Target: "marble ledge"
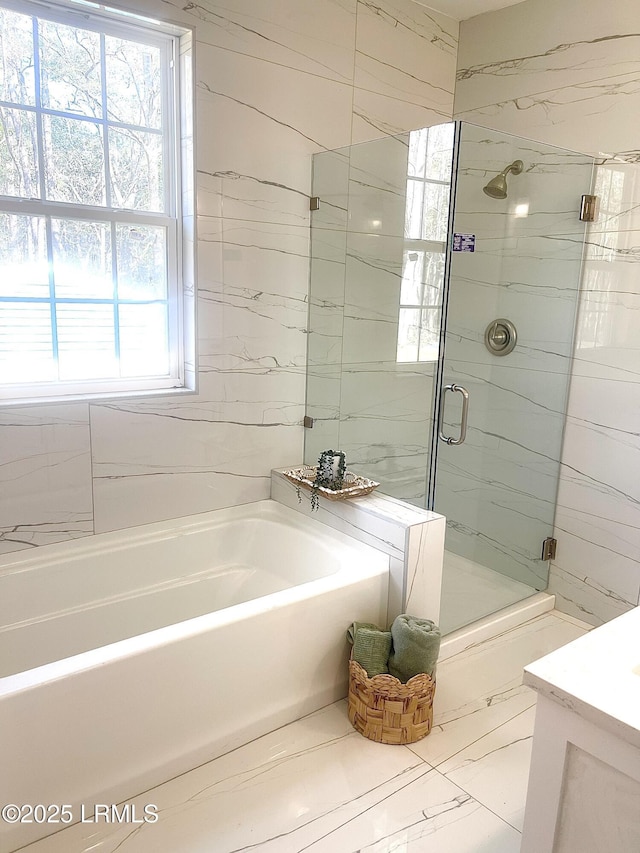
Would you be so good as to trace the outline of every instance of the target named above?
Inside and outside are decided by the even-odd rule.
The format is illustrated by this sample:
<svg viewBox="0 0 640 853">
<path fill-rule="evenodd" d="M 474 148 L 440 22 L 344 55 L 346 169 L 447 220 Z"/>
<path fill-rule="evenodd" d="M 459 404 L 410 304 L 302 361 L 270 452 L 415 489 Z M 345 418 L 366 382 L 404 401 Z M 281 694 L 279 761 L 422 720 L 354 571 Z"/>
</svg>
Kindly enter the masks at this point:
<svg viewBox="0 0 640 853">
<path fill-rule="evenodd" d="M 635 747 L 640 749 L 640 613 L 640 606 L 593 630 L 563 647 L 525 667 L 524 683 L 549 699 Z"/>
<path fill-rule="evenodd" d="M 348 501 L 336 501 L 331 504 L 322 500 L 320 510 L 313 516 L 324 523 L 329 523 L 326 519 L 326 514 L 340 507 L 340 515 L 346 519 L 354 518 L 363 511 L 385 523 L 395 526 L 399 529 L 431 522 L 444 518 L 437 513 L 422 509 L 377 491 L 362 498 L 353 498 Z M 283 471 L 303 465 L 300 463 L 287 468 L 273 469 L 272 474 L 272 482 L 274 478 L 291 485 L 291 489 L 296 498 L 296 508 L 302 511 L 306 511 L 303 505 L 298 505 L 297 500 L 296 487 L 283 476 Z"/>
<path fill-rule="evenodd" d="M 299 497 L 297 487 L 283 476 L 284 469 L 273 469 L 271 479 L 271 498 L 295 510 L 388 554 L 390 559 L 389 598 L 387 617 L 389 624 L 399 613 L 407 613 L 420 618 L 428 618 L 439 624 L 445 528 L 446 522 L 444 516 L 419 508 L 378 492 L 363 497 L 340 501 L 329 501 L 321 497 L 319 507 L 314 512 L 310 506 L 309 493 L 302 490 Z"/>
</svg>

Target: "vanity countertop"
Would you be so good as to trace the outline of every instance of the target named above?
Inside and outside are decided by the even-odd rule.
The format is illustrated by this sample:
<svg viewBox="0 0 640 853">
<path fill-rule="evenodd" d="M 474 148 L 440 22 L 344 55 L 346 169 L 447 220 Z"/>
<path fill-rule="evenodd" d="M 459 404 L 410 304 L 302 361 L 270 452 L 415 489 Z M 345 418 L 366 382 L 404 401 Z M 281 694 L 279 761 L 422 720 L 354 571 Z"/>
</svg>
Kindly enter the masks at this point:
<svg viewBox="0 0 640 853">
<path fill-rule="evenodd" d="M 640 606 L 636 608 L 591 631 L 561 648 L 525 667 L 524 683 L 551 699 L 640 749 Z"/>
</svg>

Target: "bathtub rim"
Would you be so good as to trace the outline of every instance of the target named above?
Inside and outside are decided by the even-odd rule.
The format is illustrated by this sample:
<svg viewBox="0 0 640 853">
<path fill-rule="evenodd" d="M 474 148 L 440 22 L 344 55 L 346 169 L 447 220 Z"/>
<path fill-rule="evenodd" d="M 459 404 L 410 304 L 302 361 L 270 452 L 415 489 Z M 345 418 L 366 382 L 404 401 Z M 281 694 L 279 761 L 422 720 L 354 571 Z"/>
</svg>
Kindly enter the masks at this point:
<svg viewBox="0 0 640 853">
<path fill-rule="evenodd" d="M 359 543 L 355 539 L 331 527 L 318 519 L 307 519 L 271 497 L 185 516 L 84 536 L 46 545 L 9 552 L 0 556 L 0 581 L 6 576 L 35 570 L 45 565 L 54 566 L 63 562 L 71 549 L 74 557 L 90 557 L 95 554 L 102 554 L 105 548 L 114 552 L 124 550 L 133 545 L 142 545 L 148 542 L 159 541 L 179 535 L 195 533 L 215 527 L 214 516 L 220 525 L 227 517 L 231 519 L 252 515 L 251 510 L 282 521 L 295 529 L 308 530 L 306 522 L 310 521 L 319 523 L 323 532 L 330 531 L 347 544 Z"/>
<path fill-rule="evenodd" d="M 224 539 L 224 527 L 229 524 L 242 524 L 254 519 L 259 523 L 280 525 L 284 533 L 303 537 L 318 536 L 331 554 L 338 558 L 338 551 L 354 547 L 358 540 L 321 523 L 320 528 L 289 508 L 269 499 L 249 503 L 96 535 L 0 556 L 0 595 L 4 596 L 3 587 L 8 584 L 7 598 L 0 601 L 0 636 L 7 630 L 107 603 L 157 591 L 180 580 L 180 573 L 167 568 L 169 563 L 161 561 L 157 575 L 144 567 L 145 549 L 162 549 L 164 543 L 173 549 L 189 542 L 190 537 L 212 536 L 219 529 Z M 193 577 L 220 567 L 215 559 L 201 571 L 194 566 L 186 575 Z M 112 564 L 105 566 L 105 561 L 115 561 L 115 578 L 104 585 Z M 103 564 L 97 571 L 85 572 L 86 565 L 94 560 Z M 61 597 L 58 591 L 70 583 L 70 595 Z M 25 605 L 34 590 L 34 606 Z M 48 589 L 52 590 L 52 599 L 42 593 Z"/>
<path fill-rule="evenodd" d="M 151 649 L 166 646 L 232 623 L 248 619 L 262 612 L 280 609 L 334 590 L 389 572 L 389 556 L 383 552 L 322 524 L 319 535 L 344 548 L 344 557 L 336 571 L 328 575 L 221 609 L 187 619 L 116 641 L 10 675 L 0 677 L 0 700 L 119 660 L 142 655 Z M 267 512 L 291 522 L 291 526 L 308 531 L 309 520 L 292 513 L 290 509 L 269 499 L 198 515 L 199 522 L 179 524 L 181 529 L 210 529 L 212 525 L 200 517 L 235 510 L 240 517 L 253 515 L 246 508 L 259 506 L 259 512 Z M 39 557 L 38 564 L 29 566 L 28 572 L 49 564 L 44 555 Z M 149 526 L 162 530 L 168 522 L 159 522 Z M 120 537 L 126 537 L 130 529 L 117 532 Z M 136 542 L 144 541 L 147 536 L 137 535 Z M 87 553 L 95 552 L 98 546 L 94 545 Z M 68 549 L 71 543 L 59 543 Z"/>
</svg>

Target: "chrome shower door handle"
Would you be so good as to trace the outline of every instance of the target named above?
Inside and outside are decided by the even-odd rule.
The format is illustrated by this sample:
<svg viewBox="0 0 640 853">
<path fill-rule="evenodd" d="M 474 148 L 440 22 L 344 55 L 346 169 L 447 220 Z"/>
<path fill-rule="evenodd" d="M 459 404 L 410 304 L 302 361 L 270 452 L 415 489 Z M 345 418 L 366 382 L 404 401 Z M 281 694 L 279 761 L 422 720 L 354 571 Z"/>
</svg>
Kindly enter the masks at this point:
<svg viewBox="0 0 640 853">
<path fill-rule="evenodd" d="M 444 387 L 442 392 L 440 409 L 439 438 L 448 445 L 459 445 L 463 443 L 466 437 L 468 414 L 469 393 L 463 386 L 455 384 L 451 384 Z M 462 410 L 460 428 L 460 433 L 457 439 L 443 435 L 444 411 L 447 391 L 455 392 L 462 394 Z"/>
</svg>

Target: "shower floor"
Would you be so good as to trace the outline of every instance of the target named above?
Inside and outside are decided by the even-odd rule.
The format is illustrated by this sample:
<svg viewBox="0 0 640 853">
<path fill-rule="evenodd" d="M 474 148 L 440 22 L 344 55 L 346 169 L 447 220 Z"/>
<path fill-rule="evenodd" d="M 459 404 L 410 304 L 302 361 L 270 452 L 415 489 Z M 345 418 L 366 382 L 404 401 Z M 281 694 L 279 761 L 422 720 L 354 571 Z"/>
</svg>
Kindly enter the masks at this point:
<svg viewBox="0 0 640 853">
<path fill-rule="evenodd" d="M 536 593 L 536 589 L 446 550 L 443 570 L 440 627 L 443 636 L 510 605 L 520 601 Z"/>
</svg>

